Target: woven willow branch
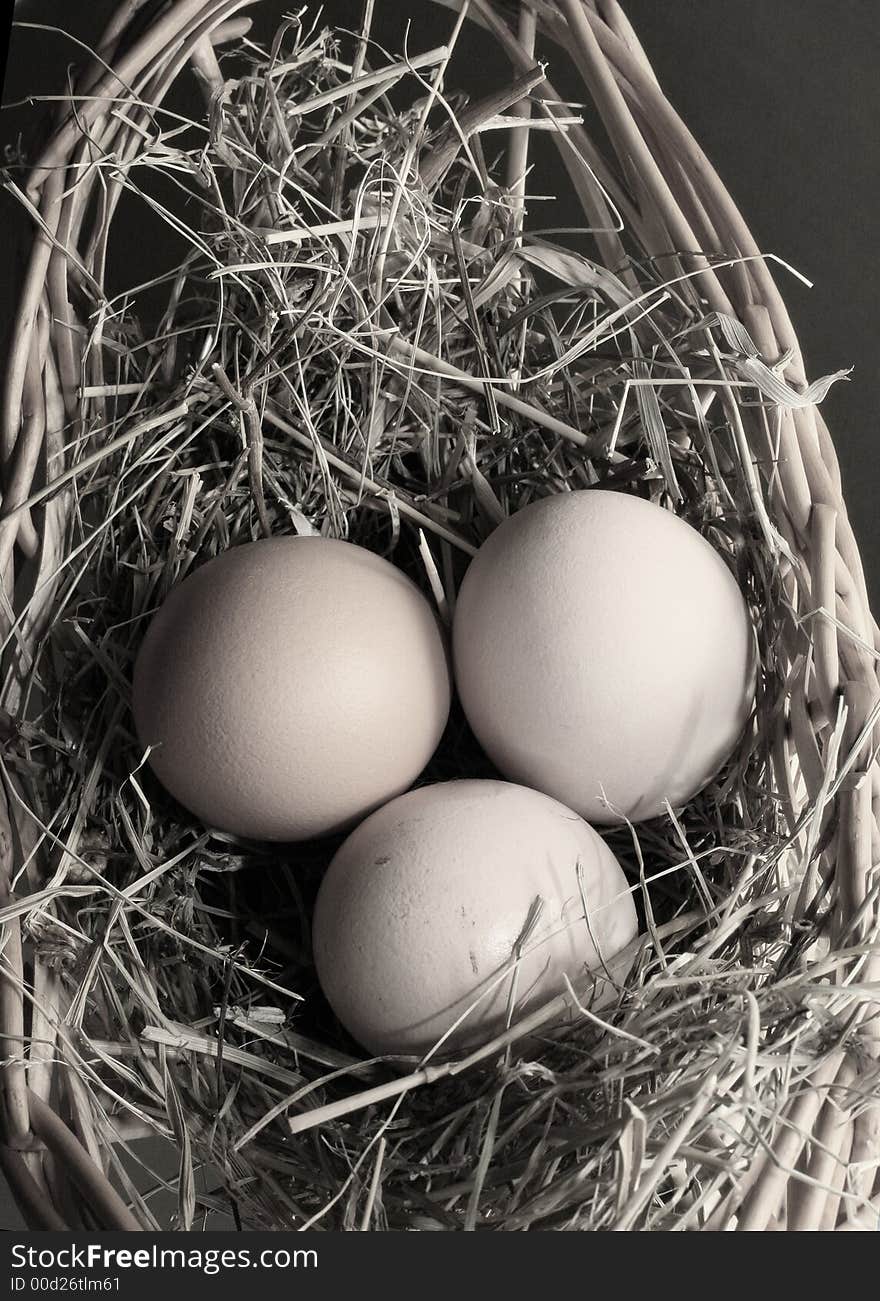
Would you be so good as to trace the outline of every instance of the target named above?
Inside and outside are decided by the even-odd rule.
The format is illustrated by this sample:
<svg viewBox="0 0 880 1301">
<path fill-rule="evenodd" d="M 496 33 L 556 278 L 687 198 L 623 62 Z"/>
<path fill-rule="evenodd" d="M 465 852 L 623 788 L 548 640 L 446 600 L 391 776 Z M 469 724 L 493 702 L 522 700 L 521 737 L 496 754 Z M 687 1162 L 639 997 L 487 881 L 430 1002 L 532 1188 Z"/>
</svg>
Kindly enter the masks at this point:
<svg viewBox="0 0 880 1301">
<path fill-rule="evenodd" d="M 33 647 L 52 619 L 51 586 L 25 622 L 18 616 L 35 564 L 41 574 L 52 572 L 69 498 L 59 455 L 61 426 L 76 440 L 91 409 L 104 387 L 99 315 L 88 346 L 71 304 L 70 286 L 82 287 L 100 307 L 108 238 L 126 172 L 150 118 L 143 105 L 159 106 L 184 68 L 197 70 L 209 99 L 223 87 L 214 46 L 242 35 L 240 12 L 256 0 L 125 0 L 75 87 L 88 100 L 60 123 L 32 170 L 25 198 L 32 211 L 35 238 L 17 309 L 3 399 L 0 439 L 3 485 L 0 543 L 7 716 L 14 713 Z M 855 951 L 848 977 L 875 988 L 880 980 L 876 871 L 880 842 L 878 630 L 869 609 L 863 568 L 844 502 L 833 442 L 816 407 L 780 408 L 773 439 L 765 422 L 734 406 L 729 391 L 722 396 L 749 449 L 756 499 L 771 529 L 791 606 L 803 614 L 783 629 L 790 704 L 769 741 L 792 835 L 806 836 L 802 813 L 822 792 L 818 740 L 841 726 L 840 754 L 847 765 L 826 812 L 822 852 L 801 890 L 793 922 L 808 915 L 817 891 L 833 891 L 836 941 Z M 488 0 L 470 0 L 467 17 L 491 31 L 520 77 L 534 70 L 534 29 L 574 57 L 617 156 L 612 166 L 580 125 L 552 134 L 605 266 L 629 273 L 615 212 L 643 251 L 691 277 L 680 288 L 694 305 L 741 321 L 760 353 L 798 391 L 807 384 L 799 342 L 774 278 L 736 206 L 699 146 L 666 99 L 617 0 L 530 0 L 524 11 Z M 103 1094 L 84 1085 L 95 1074 L 77 1050 L 77 1016 L 36 946 L 27 976 L 15 889 L 32 897 L 46 882 L 15 768 L 4 765 L 0 804 L 0 904 L 4 931 L 0 973 L 0 1030 L 4 1038 L 2 1167 L 32 1227 L 64 1228 L 76 1199 L 103 1228 L 152 1227 L 152 1215 L 131 1187 L 113 1150 Z M 798 1230 L 859 1224 L 841 1197 L 848 1162 L 851 1189 L 879 1207 L 880 1105 L 853 1106 L 862 1076 L 872 1065 L 841 1046 L 823 1059 L 779 1115 L 773 1145 L 731 1184 L 705 1227 Z M 875 1003 L 865 1000 L 851 1022 L 880 1059 L 880 1024 Z M 533 114 L 562 115 L 557 91 L 547 79 L 533 90 Z M 652 1186 L 648 1180 L 621 1209 L 619 1228 L 633 1224 Z M 527 129 L 515 137 L 510 181 L 521 186 Z M 102 189 L 92 159 L 114 155 L 118 178 Z M 682 1131 L 659 1163 L 687 1143 Z M 50 479 L 57 490 L 45 502 L 40 495 Z M 723 271 L 713 264 L 719 257 L 737 262 Z M 98 220 L 86 223 L 91 204 L 98 204 Z M 458 11 L 462 0 L 439 0 Z"/>
</svg>

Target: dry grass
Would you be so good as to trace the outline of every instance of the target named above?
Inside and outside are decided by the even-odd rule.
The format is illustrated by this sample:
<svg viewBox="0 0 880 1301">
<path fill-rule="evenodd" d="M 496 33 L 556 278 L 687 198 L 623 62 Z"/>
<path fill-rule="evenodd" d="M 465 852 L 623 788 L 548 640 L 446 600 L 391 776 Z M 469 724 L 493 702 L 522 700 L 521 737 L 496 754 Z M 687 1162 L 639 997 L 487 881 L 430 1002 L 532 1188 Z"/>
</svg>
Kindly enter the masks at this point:
<svg viewBox="0 0 880 1301">
<path fill-rule="evenodd" d="M 820 889 L 804 913 L 802 887 L 830 833 L 827 809 L 852 745 L 839 724 L 816 755 L 821 791 L 793 825 L 769 739 L 778 733 L 790 669 L 776 654 L 781 630 L 795 618 L 784 583 L 786 546 L 764 509 L 740 422 L 764 421 L 770 443 L 779 409 L 804 401 L 723 314 L 711 313 L 681 265 L 651 258 L 624 232 L 625 261 L 609 266 L 522 230 L 519 192 L 508 188 L 501 159 L 530 75 L 475 108 L 438 89 L 452 47 L 406 60 L 307 23 L 289 23 L 268 55 L 246 42 L 207 126 L 152 111 L 126 166 L 97 149 L 81 168 L 111 202 L 123 190 L 129 214 L 109 228 L 111 241 L 132 238 L 134 204 L 149 204 L 187 244 L 180 270 L 149 286 L 120 287 L 106 300 L 84 274 L 72 279 L 89 334 L 79 410 L 51 445 L 44 482 L 21 508 L 44 512 L 46 543 L 6 639 L 7 656 L 25 631 L 27 669 L 7 679 L 4 767 L 26 858 L 10 908 L 26 919 L 26 944 L 41 955 L 38 980 L 25 992 L 52 1057 L 82 1086 L 77 1122 L 149 1224 L 151 1210 L 128 1183 L 127 1143 L 148 1132 L 174 1138 L 180 1154 L 178 1226 L 230 1207 L 245 1228 L 686 1229 L 720 1223 L 785 1127 L 801 1081 L 824 1059 L 842 1107 L 856 1110 L 834 1073 L 868 991 L 858 982 L 860 936 L 829 936 L 834 917 Z M 727 557 L 753 610 L 763 663 L 755 719 L 732 765 L 682 815 L 611 834 L 643 914 L 643 937 L 611 979 L 567 999 L 567 1017 L 530 1018 L 469 1064 L 401 1076 L 399 1064 L 364 1062 L 323 1005 L 311 968 L 308 914 L 331 844 L 267 848 L 203 829 L 170 801 L 143 766 L 128 714 L 130 670 L 146 621 L 172 585 L 213 554 L 266 533 L 320 532 L 357 541 L 394 559 L 447 611 L 469 556 L 500 518 L 539 495 L 598 484 L 641 494 L 681 513 Z M 426 780 L 490 772 L 460 716 L 455 714 Z M 840 1191 L 836 1136 L 826 1125 L 826 1181 Z M 168 305 L 149 327 L 138 301 L 161 288 Z M 567 132 L 578 112 L 536 118 L 536 131 Z M 216 1187 L 197 1195 L 195 1172 L 207 1168 Z"/>
</svg>

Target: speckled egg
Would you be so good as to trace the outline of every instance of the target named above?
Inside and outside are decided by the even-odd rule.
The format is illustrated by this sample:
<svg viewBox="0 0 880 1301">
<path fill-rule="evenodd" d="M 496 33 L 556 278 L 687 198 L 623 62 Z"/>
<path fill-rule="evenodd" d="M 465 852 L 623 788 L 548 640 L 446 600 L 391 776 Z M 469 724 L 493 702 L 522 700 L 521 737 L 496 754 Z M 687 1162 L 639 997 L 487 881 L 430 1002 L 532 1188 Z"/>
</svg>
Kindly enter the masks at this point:
<svg viewBox="0 0 880 1301">
<path fill-rule="evenodd" d="M 658 505 L 628 494 L 592 489 L 557 494 L 532 503 L 504 521 L 490 536 L 468 568 L 457 599 L 453 635 L 455 679 L 465 713 L 482 746 L 504 775 L 550 794 L 595 823 L 643 820 L 686 803 L 717 772 L 736 744 L 750 713 L 754 686 L 752 625 L 747 605 L 723 557 L 690 525 Z"/>
<path fill-rule="evenodd" d="M 600 836 L 574 812 L 537 791 L 498 780 L 460 780 L 417 788 L 388 803 L 360 824 L 339 848 L 320 886 L 313 921 L 314 958 L 321 987 L 337 1016 L 354 1038 L 375 1054 L 424 1054 L 442 1039 L 443 1052 L 484 1039 L 505 1026 L 509 1007 L 520 1013 L 565 991 L 564 977 L 581 986 L 587 971 L 617 954 L 637 935 L 636 911 L 621 867 Z"/>
<path fill-rule="evenodd" d="M 358 545 L 317 537 L 284 537 L 239 545 L 202 566 L 172 591 L 148 627 L 134 670 L 133 708 L 137 734 L 160 781 L 184 806 L 208 825 L 251 838 L 299 841 L 343 829 L 411 785 L 431 756 L 445 727 L 450 701 L 450 679 L 444 639 L 431 607 L 413 583 L 391 563 Z"/>
</svg>

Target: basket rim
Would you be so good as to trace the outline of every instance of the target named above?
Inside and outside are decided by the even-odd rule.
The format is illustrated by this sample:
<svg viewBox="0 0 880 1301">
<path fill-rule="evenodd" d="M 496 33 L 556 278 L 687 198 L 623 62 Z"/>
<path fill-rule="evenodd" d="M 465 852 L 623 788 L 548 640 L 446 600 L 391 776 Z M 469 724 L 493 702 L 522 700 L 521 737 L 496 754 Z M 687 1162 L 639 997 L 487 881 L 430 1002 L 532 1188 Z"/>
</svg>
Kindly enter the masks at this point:
<svg viewBox="0 0 880 1301">
<path fill-rule="evenodd" d="M 820 618 L 786 631 L 791 647 L 790 714 L 781 724 L 780 756 L 798 761 L 807 793 L 789 792 L 795 817 L 816 793 L 818 747 L 834 737 L 842 762 L 833 792 L 821 792 L 832 815 L 800 902 L 803 916 L 818 892 L 831 890 L 833 935 L 870 951 L 854 960 L 853 970 L 867 987 L 880 976 L 876 884 L 871 874 L 880 841 L 880 765 L 877 758 L 880 631 L 871 614 L 859 549 L 847 516 L 833 440 L 816 405 L 780 408 L 770 483 L 760 466 L 768 451 L 761 434 L 738 423 L 762 514 L 793 560 L 783 579 Z M 777 373 L 799 393 L 808 383 L 794 326 L 765 259 L 710 162 L 666 99 L 618 0 L 533 0 L 537 32 L 571 54 L 595 102 L 623 173 L 637 192 L 634 202 L 580 125 L 568 129 L 586 170 L 577 171 L 570 152 L 561 151 L 607 268 L 626 264 L 626 254 L 612 216 L 612 206 L 627 214 L 648 250 L 677 252 L 709 310 L 742 323 L 761 356 L 781 360 Z M 5 388 L 0 448 L 4 469 L 0 564 L 10 607 L 14 599 L 16 572 L 39 552 L 50 511 L 37 509 L 59 484 L 34 492 L 46 438 L 60 404 L 66 419 L 80 420 L 80 374 L 71 330 L 76 318 L 65 291 L 65 246 L 80 215 L 63 187 L 66 168 L 81 144 L 81 129 L 99 124 L 107 97 L 151 69 L 159 101 L 187 65 L 198 70 L 211 107 L 224 87 L 214 42 L 237 37 L 239 13 L 255 0 L 177 0 L 139 33 L 111 72 L 104 70 L 144 2 L 121 4 L 80 84 L 93 97 L 79 122 L 63 122 L 33 166 L 27 192 L 38 218 L 32 254 L 19 305 Z M 866 1206 L 880 1213 L 880 1105 L 859 1106 L 858 1084 L 868 1088 L 880 1054 L 880 1029 L 868 998 L 849 1019 L 848 1034 L 858 1031 L 861 1055 L 847 1042 L 834 1043 L 786 1104 L 764 1153 L 730 1187 L 701 1228 L 751 1230 L 854 1226 Z M 0 987 L 0 1031 L 11 1045 L 3 1078 L 4 1121 L 0 1160 L 24 1216 L 35 1226 L 62 1228 L 71 1193 L 48 1180 L 40 1152 L 49 1151 L 101 1227 L 134 1231 L 143 1227 L 142 1208 L 130 1206 L 101 1166 L 101 1135 L 89 1119 L 92 1102 L 71 1073 L 62 1085 L 41 1058 L 35 1087 L 31 1047 L 37 1042 L 14 882 L 22 865 L 20 795 L 14 774 L 5 770 L 0 813 L 6 842 L 0 903 L 7 936 Z M 504 48 L 518 77 L 504 109 L 529 91 L 549 116 L 562 101 L 549 79 L 537 80 L 528 18 L 515 34 L 496 0 L 475 0 L 469 18 L 483 25 Z M 703 251 L 735 250 L 741 260 L 728 279 Z M 637 1224 L 644 1190 L 622 1205 L 618 1228 Z M 535 1027 L 571 1004 L 563 999 L 535 1016 Z M 487 384 L 458 372 L 454 377 L 485 396 Z M 508 1034 L 477 1055 L 479 1061 L 513 1041 Z M 302 1112 L 292 1131 L 313 1127 L 314 1117 Z M 443 371 L 439 359 L 425 352 L 417 359 Z M 494 397 L 515 407 L 517 396 L 498 390 Z M 56 392 L 47 394 L 43 373 L 55 376 Z"/>
</svg>

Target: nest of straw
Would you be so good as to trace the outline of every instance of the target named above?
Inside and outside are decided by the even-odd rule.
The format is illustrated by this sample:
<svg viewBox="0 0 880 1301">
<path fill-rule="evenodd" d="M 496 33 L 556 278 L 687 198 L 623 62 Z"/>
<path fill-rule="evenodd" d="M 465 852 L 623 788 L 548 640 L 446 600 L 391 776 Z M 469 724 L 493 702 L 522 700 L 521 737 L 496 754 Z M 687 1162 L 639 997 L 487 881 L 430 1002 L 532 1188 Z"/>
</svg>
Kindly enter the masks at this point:
<svg viewBox="0 0 880 1301">
<path fill-rule="evenodd" d="M 828 432 L 816 407 L 835 376 L 810 383 L 772 271 L 711 167 L 666 100 L 616 0 L 451 4 L 447 45 L 393 55 L 362 33 L 333 33 L 306 12 L 285 22 L 267 51 L 248 40 L 243 0 L 124 4 L 94 57 L 83 61 L 43 153 L 6 182 L 33 217 L 34 238 L 7 375 L 3 432 L 2 923 L 3 1169 L 33 1227 L 156 1228 L 158 1192 L 172 1191 L 175 1227 L 191 1231 L 229 1212 L 242 1228 L 665 1230 L 876 1227 L 878 1205 L 877 860 L 877 638 Z M 264 534 L 319 532 L 362 542 L 406 569 L 447 617 L 468 558 L 500 519 L 540 495 L 597 484 L 647 496 L 690 520 L 727 559 L 751 605 L 762 657 L 756 713 L 733 761 L 681 815 L 610 833 L 642 912 L 643 934 L 618 962 L 460 1061 L 367 1061 L 335 1023 L 316 986 L 308 941 L 311 900 L 334 843 L 278 848 L 240 841 L 195 823 L 153 781 L 131 730 L 130 669 L 147 620 L 170 588 L 211 555 Z M 582 229 L 558 240 L 528 228 L 528 154 L 552 146 L 583 214 Z M 106 271 L 148 208 L 183 244 L 181 263 L 148 285 L 110 283 Z M 454 94 L 456 49 L 473 21 L 486 26 L 511 58 L 511 79 L 475 103 Z M 462 718 L 454 714 L 426 780 L 490 772 Z M 574 57 L 590 108 L 566 106 L 552 84 L 553 61 Z M 162 105 L 177 79 L 196 76 L 206 109 L 191 119 Z M 174 1145 L 176 1172 L 150 1175 L 150 1134 Z"/>
</svg>

